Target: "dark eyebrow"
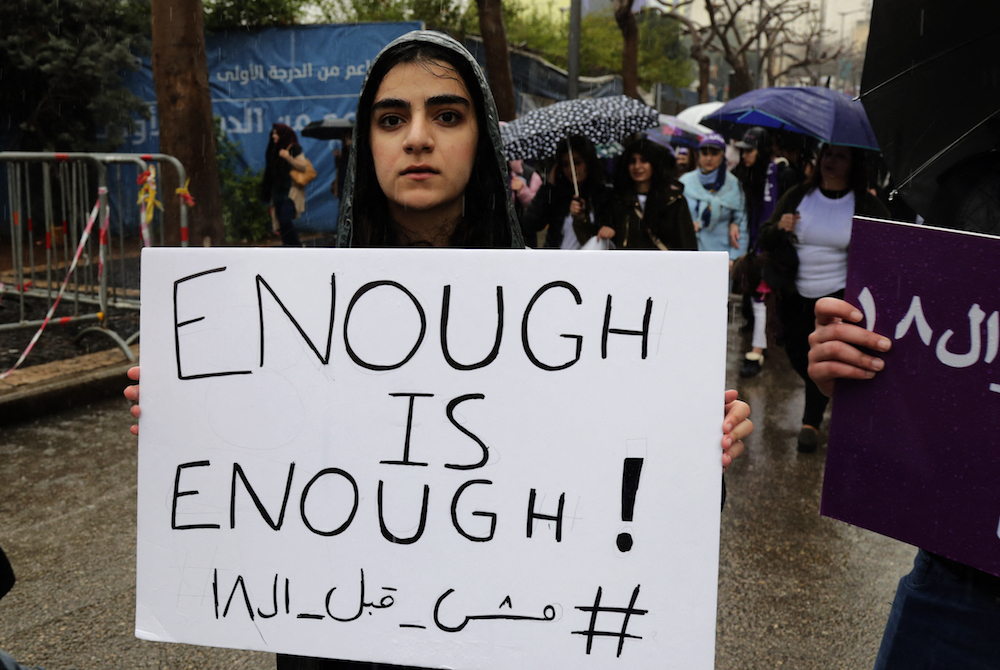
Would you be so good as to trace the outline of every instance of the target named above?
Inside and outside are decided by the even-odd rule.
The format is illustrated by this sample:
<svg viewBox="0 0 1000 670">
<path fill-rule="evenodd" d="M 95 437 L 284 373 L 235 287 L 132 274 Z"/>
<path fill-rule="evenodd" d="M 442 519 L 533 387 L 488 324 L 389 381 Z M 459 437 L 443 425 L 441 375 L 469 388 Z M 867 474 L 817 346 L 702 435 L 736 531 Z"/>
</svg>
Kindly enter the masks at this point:
<svg viewBox="0 0 1000 670">
<path fill-rule="evenodd" d="M 377 101 L 372 108 L 373 112 L 383 109 L 391 109 L 404 108 L 409 109 L 410 105 L 408 102 L 401 99 L 394 99 L 388 98 Z"/>
<path fill-rule="evenodd" d="M 471 107 L 470 101 L 462 96 L 450 94 L 444 94 L 431 97 L 426 100 L 426 104 L 429 106 L 456 105 L 462 105 L 466 107 Z"/>
</svg>

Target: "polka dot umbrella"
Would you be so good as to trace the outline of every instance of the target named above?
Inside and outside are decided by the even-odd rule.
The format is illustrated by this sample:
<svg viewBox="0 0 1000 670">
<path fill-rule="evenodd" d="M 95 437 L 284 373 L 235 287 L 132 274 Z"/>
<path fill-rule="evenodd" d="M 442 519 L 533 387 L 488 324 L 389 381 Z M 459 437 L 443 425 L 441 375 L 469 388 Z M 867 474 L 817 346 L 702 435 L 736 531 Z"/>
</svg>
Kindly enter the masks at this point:
<svg viewBox="0 0 1000 670">
<path fill-rule="evenodd" d="M 559 142 L 572 135 L 582 135 L 587 137 L 595 144 L 606 144 L 619 142 L 631 134 L 651 128 L 658 124 L 658 114 L 656 110 L 635 99 L 622 95 L 605 98 L 568 100 L 532 111 L 502 127 L 501 134 L 507 160 L 539 160 L 554 156 Z"/>
</svg>

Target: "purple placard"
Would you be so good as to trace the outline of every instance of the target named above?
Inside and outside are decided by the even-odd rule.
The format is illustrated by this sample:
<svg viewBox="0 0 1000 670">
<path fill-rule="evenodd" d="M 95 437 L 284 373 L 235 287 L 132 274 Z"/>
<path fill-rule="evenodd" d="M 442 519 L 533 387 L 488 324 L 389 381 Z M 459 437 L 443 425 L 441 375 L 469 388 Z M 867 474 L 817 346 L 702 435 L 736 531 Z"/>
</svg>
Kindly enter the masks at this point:
<svg viewBox="0 0 1000 670">
<path fill-rule="evenodd" d="M 870 381 L 841 380 L 837 381 L 820 513 L 906 542 L 1000 576 L 1000 355 L 1000 238 L 855 217 L 852 233 L 846 299 L 866 313 L 868 327 L 894 341 L 892 350 L 883 356 L 886 368 Z"/>
</svg>

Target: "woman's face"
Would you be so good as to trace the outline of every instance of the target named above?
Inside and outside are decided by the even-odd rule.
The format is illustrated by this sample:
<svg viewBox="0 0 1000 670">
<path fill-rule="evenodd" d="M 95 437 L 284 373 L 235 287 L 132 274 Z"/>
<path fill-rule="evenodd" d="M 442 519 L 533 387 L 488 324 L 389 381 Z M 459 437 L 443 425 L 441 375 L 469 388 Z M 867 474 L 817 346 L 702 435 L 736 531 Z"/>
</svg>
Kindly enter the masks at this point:
<svg viewBox="0 0 1000 670">
<path fill-rule="evenodd" d="M 478 140 L 478 125 L 471 96 L 460 76 L 450 65 L 439 61 L 399 63 L 386 74 L 375 94 L 370 121 L 371 150 L 377 180 L 388 201 L 391 214 L 399 221 L 411 210 L 422 213 L 440 213 L 443 221 L 454 219 L 462 214 L 464 193 L 473 168 Z"/>
<path fill-rule="evenodd" d="M 646 161 L 641 154 L 636 153 L 631 156 L 629 164 L 629 172 L 630 176 L 637 186 L 648 186 L 652 177 L 652 164 Z"/>
<path fill-rule="evenodd" d="M 745 149 L 741 150 L 741 155 L 742 163 L 748 168 L 752 167 L 756 162 L 758 155 L 758 149 L 754 148 L 750 149 Z"/>
<path fill-rule="evenodd" d="M 272 130 L 270 137 L 271 137 L 272 142 L 276 144 L 279 140 L 279 136 L 276 130 Z"/>
<path fill-rule="evenodd" d="M 851 154 L 849 148 L 841 146 L 830 146 L 823 152 L 823 156 L 820 164 L 821 174 L 824 183 L 831 182 L 835 184 L 844 184 L 836 186 L 838 188 L 844 188 L 847 184 L 851 169 Z"/>
<path fill-rule="evenodd" d="M 575 151 L 562 156 L 560 160 L 560 168 L 565 178 L 573 183 L 573 168 L 575 168 L 577 183 L 587 181 L 587 166 L 583 156 L 579 153 Z M 572 156 L 573 167 L 569 164 Z"/>
<path fill-rule="evenodd" d="M 706 174 L 715 170 L 721 165 L 723 158 L 723 149 L 713 146 L 702 147 L 699 151 L 700 165 L 701 170 Z"/>
<path fill-rule="evenodd" d="M 678 153 L 676 157 L 676 161 L 678 168 L 686 168 L 689 164 L 689 155 L 686 153 Z"/>
</svg>

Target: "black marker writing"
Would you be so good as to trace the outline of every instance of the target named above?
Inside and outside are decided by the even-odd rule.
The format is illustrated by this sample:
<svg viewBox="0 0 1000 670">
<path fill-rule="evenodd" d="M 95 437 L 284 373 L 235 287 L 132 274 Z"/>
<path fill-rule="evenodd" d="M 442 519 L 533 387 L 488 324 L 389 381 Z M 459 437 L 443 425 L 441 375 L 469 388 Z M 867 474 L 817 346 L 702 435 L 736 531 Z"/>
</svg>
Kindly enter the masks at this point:
<svg viewBox="0 0 1000 670">
<path fill-rule="evenodd" d="M 387 371 L 401 368 L 415 356 L 424 342 L 427 329 L 427 313 L 415 294 L 403 284 L 389 280 L 379 280 L 364 284 L 353 293 L 343 316 L 343 338 L 345 353 L 357 366 L 374 371 Z M 370 353 L 365 355 L 376 360 L 366 360 L 356 351 L 351 339 L 350 323 L 355 307 L 372 291 L 381 288 L 396 291 L 407 297 L 421 325 L 407 353 L 397 360 L 387 362 Z M 329 365 L 331 360 L 337 301 L 336 273 L 330 273 L 330 301 L 323 300 L 321 309 L 328 310 L 325 347 L 320 337 L 310 337 L 281 297 L 261 274 L 254 275 L 258 310 L 259 351 L 255 352 L 258 366 L 264 367 L 266 334 L 264 310 L 265 293 L 269 294 L 322 365 Z M 470 371 L 487 367 L 497 359 L 502 349 L 506 310 L 503 286 L 496 286 L 496 326 L 492 348 L 480 361 L 459 362 L 452 354 L 449 344 L 449 324 L 452 317 L 451 284 L 442 287 L 442 296 L 439 331 L 442 356 L 447 365 L 458 371 Z M 576 306 L 583 305 L 583 296 L 574 285 L 566 281 L 554 281 L 541 286 L 533 295 L 523 310 L 521 322 L 521 341 L 525 355 L 534 366 L 546 371 L 564 370 L 579 362 L 582 354 L 584 334 L 561 333 L 556 336 L 574 341 L 572 356 L 560 363 L 544 362 L 537 357 L 529 339 L 529 319 L 538 301 L 556 288 L 567 290 Z M 185 276 L 173 282 L 175 354 L 178 378 L 187 381 L 219 376 L 252 374 L 252 370 L 233 370 L 191 374 L 183 374 L 180 329 L 202 321 L 209 317 L 202 316 L 180 321 L 179 290 L 181 284 L 227 270 L 224 266 Z M 649 327 L 653 304 L 652 298 L 647 298 L 641 328 L 634 330 L 612 326 L 612 296 L 608 293 L 602 322 L 593 325 L 601 328 L 601 359 L 608 359 L 608 342 L 610 334 L 640 337 L 643 360 L 648 356 Z M 566 302 L 558 292 L 551 299 Z M 377 321 L 386 316 L 375 316 L 377 326 L 385 327 Z M 366 324 L 360 327 L 362 332 L 373 324 Z M 565 303 L 558 311 L 566 314 Z M 408 310 L 405 300 L 401 309 Z"/>
<path fill-rule="evenodd" d="M 180 339 L 180 328 L 204 320 L 205 317 L 199 317 L 182 322 L 178 322 L 178 288 L 180 284 L 207 275 L 225 271 L 227 267 L 223 266 L 184 277 L 175 281 L 173 289 L 175 355 L 178 379 L 189 380 L 220 376 L 252 374 L 251 370 L 214 372 L 186 376 L 182 373 Z"/>
<path fill-rule="evenodd" d="M 329 321 L 325 354 L 321 354 L 317 348 L 298 322 L 268 283 L 258 273 L 256 282 L 260 331 L 260 367 L 264 366 L 265 339 L 264 316 L 261 287 L 265 287 L 323 365 L 328 365 L 330 357 L 335 314 L 336 292 L 335 274 L 330 275 L 331 291 Z"/>
<path fill-rule="evenodd" d="M 481 448 L 481 459 L 476 463 L 464 465 L 450 464 L 445 464 L 445 468 L 461 470 L 469 470 L 479 468 L 486 465 L 489 457 L 488 448 L 482 440 L 470 431 L 457 422 L 454 416 L 454 410 L 459 404 L 468 400 L 480 400 L 485 399 L 485 395 L 476 393 L 478 394 L 469 394 L 458 397 L 450 401 L 447 406 L 446 412 L 448 420 L 460 431 L 472 439 Z"/>
<path fill-rule="evenodd" d="M 461 623 L 456 626 L 446 626 L 440 619 L 440 610 L 443 602 L 455 589 L 449 589 L 440 596 L 435 604 L 433 615 L 434 622 L 440 630 L 453 633 L 463 630 L 470 621 L 497 620 L 520 621 L 551 621 L 555 619 L 556 614 L 554 605 L 546 605 L 543 609 L 542 616 L 535 616 L 508 614 L 476 615 L 465 615 Z"/>
<path fill-rule="evenodd" d="M 427 323 L 426 314 L 416 297 L 407 289 L 397 282 L 383 280 L 368 283 L 361 287 L 354 295 L 351 300 L 344 318 L 344 342 L 347 353 L 356 364 L 367 369 L 378 371 L 392 370 L 401 367 L 415 355 L 422 343 L 426 331 Z M 381 286 L 390 286 L 403 292 L 412 302 L 417 311 L 421 325 L 419 334 L 410 352 L 398 363 L 388 364 L 376 364 L 367 362 L 361 359 L 350 345 L 349 332 L 349 323 L 352 311 L 356 304 L 364 294 Z"/>
<path fill-rule="evenodd" d="M 647 359 L 649 326 L 651 316 L 652 304 L 652 299 L 647 297 L 642 327 L 641 330 L 631 330 L 614 328 L 610 328 L 610 324 L 612 308 L 612 295 L 608 294 L 606 304 L 604 323 L 602 334 L 601 356 L 603 360 L 607 358 L 607 345 L 609 333 L 621 335 L 639 336 L 642 338 L 641 343 L 641 355 L 642 359 Z"/>
<path fill-rule="evenodd" d="M 450 354 L 448 346 L 447 327 L 450 309 L 450 299 L 451 285 L 446 285 L 443 290 L 442 306 L 440 328 L 440 337 L 443 356 L 450 366 L 458 370 L 472 370 L 485 367 L 495 360 L 499 352 L 502 339 L 504 320 L 503 290 L 501 286 L 496 286 L 497 298 L 497 324 L 494 345 L 490 353 L 482 360 L 476 363 L 468 364 L 458 363 Z"/>
<path fill-rule="evenodd" d="M 484 537 L 473 536 L 465 531 L 459 523 L 458 519 L 457 510 L 460 498 L 465 489 L 474 484 L 492 485 L 492 481 L 488 480 L 471 480 L 461 485 L 453 497 L 451 509 L 451 516 L 453 525 L 458 532 L 469 540 L 477 542 L 485 542 L 493 539 L 495 533 L 497 520 L 496 514 L 487 512 L 477 511 L 471 512 L 472 516 L 486 517 L 490 519 L 490 530 L 488 535 Z"/>
<path fill-rule="evenodd" d="M 304 524 L 309 530 L 316 534 L 328 537 L 338 535 L 348 528 L 356 515 L 359 504 L 359 491 L 355 479 L 347 472 L 338 468 L 327 468 L 318 472 L 305 486 L 302 493 L 300 503 L 300 514 Z M 352 508 L 346 520 L 337 528 L 327 531 L 320 530 L 313 526 L 306 514 L 306 502 L 311 488 L 322 476 L 335 475 L 342 477 L 349 482 L 353 490 L 354 499 Z"/>
<path fill-rule="evenodd" d="M 623 521 L 629 522 L 633 520 L 635 500 L 644 458 L 626 458 L 623 465 L 622 486 L 622 509 L 621 516 Z M 623 532 L 618 535 L 616 542 L 617 546 L 621 552 L 628 552 L 632 548 L 633 540 L 631 534 Z"/>
<path fill-rule="evenodd" d="M 577 305 L 582 304 L 582 298 L 578 290 L 572 285 L 564 281 L 556 281 L 545 285 L 538 290 L 533 296 L 525 309 L 522 321 L 522 342 L 525 353 L 532 363 L 543 370 L 556 371 L 568 368 L 580 360 L 583 336 L 577 335 L 560 334 L 560 337 L 575 340 L 576 344 L 575 358 L 559 365 L 550 365 L 543 363 L 536 357 L 531 349 L 528 339 L 528 321 L 530 313 L 536 302 L 544 293 L 553 288 L 563 288 L 570 291 Z"/>
<path fill-rule="evenodd" d="M 280 530 L 283 523 L 291 488 L 295 465 L 293 461 L 290 465 L 283 499 L 277 521 L 273 521 L 256 492 L 247 479 L 243 469 L 238 463 L 234 463 L 232 476 L 230 514 L 230 529 L 235 528 L 236 509 L 237 477 L 241 480 L 245 489 L 250 495 L 256 507 L 267 524 L 274 530 Z"/>
<path fill-rule="evenodd" d="M 200 491 L 194 490 L 190 490 L 180 491 L 180 484 L 181 474 L 183 469 L 195 467 L 206 467 L 211 465 L 208 460 L 200 461 L 181 464 L 176 467 L 175 480 L 172 501 L 171 524 L 171 529 L 176 530 L 201 529 L 220 529 L 220 524 L 201 524 L 177 525 L 177 506 L 178 498 L 185 496 L 198 495 Z"/>
<path fill-rule="evenodd" d="M 403 453 L 403 460 L 399 461 L 379 461 L 383 464 L 417 466 L 427 466 L 428 464 L 424 462 L 414 462 L 410 460 L 409 455 L 411 439 L 414 408 L 414 399 L 417 397 L 433 397 L 434 394 L 428 393 L 390 393 L 390 397 L 405 397 L 409 398 L 407 419 Z"/>
<path fill-rule="evenodd" d="M 360 594 L 358 600 L 357 610 L 351 616 L 340 617 L 332 613 L 330 608 L 332 596 L 338 587 L 331 588 L 327 593 L 325 599 L 325 609 L 328 616 L 333 619 L 340 622 L 348 622 L 356 620 L 361 617 L 366 609 L 383 609 L 391 607 L 395 602 L 392 595 L 384 595 L 377 603 L 373 601 L 365 602 L 365 581 L 364 570 L 360 570 Z M 396 588 L 383 587 L 384 590 L 396 592 Z"/>
<path fill-rule="evenodd" d="M 629 622 L 632 615 L 647 615 L 648 610 L 634 608 L 640 589 L 638 584 L 633 591 L 628 608 L 601 606 L 602 588 L 598 587 L 593 606 L 577 606 L 575 609 L 590 613 L 590 620 L 588 629 L 584 631 L 572 631 L 573 634 L 585 635 L 587 637 L 586 654 L 590 655 L 594 637 L 618 637 L 617 657 L 621 656 L 625 639 L 643 639 L 639 636 L 626 633 Z M 599 614 L 623 614 L 621 629 L 617 631 L 596 630 L 597 619 Z"/>
<path fill-rule="evenodd" d="M 425 528 L 427 516 L 429 495 L 430 490 L 428 485 L 424 485 L 423 490 L 423 497 L 419 522 L 418 527 L 414 534 L 408 538 L 401 538 L 391 533 L 385 523 L 383 509 L 383 490 L 384 482 L 380 480 L 378 486 L 378 513 L 380 528 L 383 537 L 393 543 L 406 545 L 414 543 L 419 540 L 423 533 Z"/>
<path fill-rule="evenodd" d="M 381 587 L 386 593 L 377 600 L 366 600 L 366 586 L 364 570 L 360 570 L 360 582 L 356 610 L 351 597 L 347 602 L 352 602 L 350 612 L 335 615 L 333 597 L 339 586 L 335 586 L 327 590 L 322 600 L 325 614 L 307 611 L 294 614 L 295 618 L 318 620 L 329 618 L 335 621 L 345 623 L 358 620 L 365 611 L 388 609 L 395 604 L 394 594 L 398 589 L 391 587 Z M 278 607 L 279 574 L 275 574 L 270 588 L 271 604 L 271 611 L 266 613 L 254 608 L 251 602 L 252 589 L 248 588 L 244 575 L 237 575 L 225 604 L 220 613 L 219 582 L 219 570 L 214 568 L 212 585 L 215 619 L 223 619 L 229 617 L 231 608 L 238 592 L 241 596 L 246 612 L 252 622 L 257 615 L 263 619 L 270 619 L 282 613 Z M 284 578 L 284 607 L 283 614 L 291 616 L 291 588 L 289 578 Z"/>
<path fill-rule="evenodd" d="M 276 482 L 265 485 L 256 480 L 252 483 L 241 464 L 233 463 L 227 474 L 225 494 L 216 489 L 211 500 L 218 500 L 216 496 L 227 495 L 229 507 L 229 530 L 235 530 L 238 506 L 247 504 L 247 496 L 238 495 L 239 489 L 245 490 L 257 513 L 272 530 L 279 532 L 285 528 L 289 500 L 295 495 L 299 496 L 299 517 L 306 528 L 315 535 L 334 537 L 347 531 L 356 518 L 362 496 L 357 482 L 351 474 L 339 468 L 324 468 L 311 477 L 298 495 L 295 488 L 296 468 L 294 463 L 289 463 L 287 475 L 282 474 L 282 493 L 278 496 Z M 487 542 L 494 539 L 499 523 L 498 514 L 479 509 L 464 514 L 489 520 L 488 530 L 479 522 L 480 532 L 471 532 L 469 519 L 459 519 L 459 507 L 463 497 L 475 496 L 474 485 L 493 486 L 493 481 L 486 479 L 472 479 L 459 484 L 451 496 L 448 511 L 452 525 L 458 534 L 472 542 Z M 377 490 L 377 513 L 382 537 L 395 544 L 413 544 L 422 538 L 430 511 L 430 485 L 424 483 L 420 503 L 419 520 L 411 536 L 401 537 L 392 532 L 386 522 L 385 481 L 379 480 Z M 221 530 L 217 523 L 181 524 L 178 519 L 194 512 L 179 509 L 181 497 L 204 495 L 204 490 L 184 489 L 181 480 L 184 471 L 191 468 L 209 468 L 210 462 L 206 460 L 179 464 L 176 469 L 170 518 L 171 530 L 186 531 L 200 529 Z M 528 494 L 526 534 L 529 539 L 533 536 L 536 521 L 555 522 L 554 535 L 557 542 L 562 540 L 565 492 L 560 493 L 555 514 L 545 514 L 538 510 L 537 493 L 533 487 Z M 307 507 L 314 484 L 331 477 L 336 479 L 325 483 L 327 488 L 340 481 L 349 486 L 353 500 L 347 505 L 329 503 Z M 204 507 L 219 508 L 219 504 L 205 503 Z M 412 522 L 402 521 L 403 527 L 411 527 Z M 434 498 L 443 502 L 450 500 L 443 496 Z M 270 491 L 271 495 L 260 496 L 262 491 Z M 403 507 L 412 511 L 412 505 Z"/>
<path fill-rule="evenodd" d="M 536 490 L 532 488 L 529 495 L 527 522 L 527 537 L 531 538 L 533 534 L 534 520 L 536 519 L 547 520 L 556 522 L 556 527 L 555 538 L 557 542 L 561 542 L 562 536 L 562 524 L 565 499 L 565 493 L 560 494 L 556 516 L 544 515 L 535 511 Z"/>
</svg>

